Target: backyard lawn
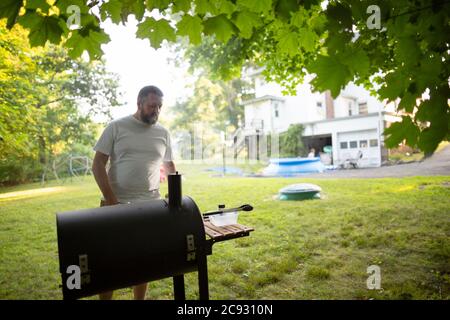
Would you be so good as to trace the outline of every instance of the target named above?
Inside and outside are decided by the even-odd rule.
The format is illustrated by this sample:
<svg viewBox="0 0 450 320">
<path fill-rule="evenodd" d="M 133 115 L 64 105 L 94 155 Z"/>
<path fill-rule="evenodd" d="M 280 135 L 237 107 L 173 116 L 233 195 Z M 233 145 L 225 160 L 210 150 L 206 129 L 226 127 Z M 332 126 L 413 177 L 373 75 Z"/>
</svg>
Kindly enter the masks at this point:
<svg viewBox="0 0 450 320">
<path fill-rule="evenodd" d="M 214 209 L 222 202 L 229 207 L 248 203 L 254 206 L 254 211 L 240 214 L 239 223 L 256 228 L 250 237 L 214 244 L 213 255 L 208 257 L 210 299 L 450 299 L 450 176 L 370 179 L 332 179 L 213 177 L 199 166 L 178 166 L 184 176 L 183 193 L 194 198 L 202 212 Z M 43 187 L 38 183 L 0 189 L 0 299 L 61 299 L 55 223 L 55 213 L 71 210 L 98 206 L 100 194 L 92 176 L 82 180 L 48 183 Z M 278 190 L 286 185 L 301 182 L 316 183 L 322 188 L 322 199 L 297 202 L 279 201 L 274 198 Z M 172 299 L 172 280 L 166 279 L 150 284 L 147 296 L 151 299 Z M 367 268 L 370 264 L 381 267 L 381 290 L 367 290 Z M 186 294 L 188 299 L 196 299 L 198 290 L 196 272 L 186 276 Z M 115 298 L 132 299 L 131 288 L 116 291 Z M 162 195 L 167 191 L 167 184 L 163 184 Z"/>
</svg>

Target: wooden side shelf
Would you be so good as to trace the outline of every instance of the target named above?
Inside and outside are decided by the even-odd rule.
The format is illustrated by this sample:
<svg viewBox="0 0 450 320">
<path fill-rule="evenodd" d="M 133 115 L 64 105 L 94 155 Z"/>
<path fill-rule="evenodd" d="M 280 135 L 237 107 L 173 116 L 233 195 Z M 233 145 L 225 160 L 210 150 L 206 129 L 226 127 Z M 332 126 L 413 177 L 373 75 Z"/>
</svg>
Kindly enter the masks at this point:
<svg viewBox="0 0 450 320">
<path fill-rule="evenodd" d="M 240 224 L 236 224 L 224 226 L 215 226 L 210 222 L 208 217 L 205 217 L 203 221 L 206 235 L 210 237 L 213 242 L 218 242 L 238 238 L 245 236 L 249 236 L 249 233 L 255 229 Z"/>
</svg>

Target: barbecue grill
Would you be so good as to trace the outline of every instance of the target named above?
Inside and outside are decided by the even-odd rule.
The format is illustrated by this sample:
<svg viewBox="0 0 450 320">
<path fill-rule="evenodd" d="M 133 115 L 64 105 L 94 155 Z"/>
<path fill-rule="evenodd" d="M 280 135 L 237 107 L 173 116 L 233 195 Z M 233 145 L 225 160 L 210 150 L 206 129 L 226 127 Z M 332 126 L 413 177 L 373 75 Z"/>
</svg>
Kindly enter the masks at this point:
<svg viewBox="0 0 450 320">
<path fill-rule="evenodd" d="M 193 199 L 187 196 L 182 196 L 181 177 L 178 173 L 168 176 L 169 190 L 169 199 L 152 200 L 131 204 L 125 204 L 60 213 L 56 214 L 59 259 L 62 282 L 63 299 L 77 299 L 107 291 L 114 290 L 169 277 L 173 278 L 174 296 L 175 300 L 185 300 L 184 274 L 191 272 L 198 272 L 199 297 L 202 301 L 209 299 L 207 264 L 207 255 L 212 255 L 212 247 L 214 243 L 241 237 L 248 236 L 253 229 L 239 224 L 217 227 L 208 220 L 211 215 L 237 210 L 250 211 L 253 207 L 246 205 L 232 209 L 226 209 L 221 205 L 217 211 L 208 212 L 202 215 Z M 79 268 L 81 285 L 78 289 L 67 285 L 72 278 L 71 265 Z"/>
</svg>

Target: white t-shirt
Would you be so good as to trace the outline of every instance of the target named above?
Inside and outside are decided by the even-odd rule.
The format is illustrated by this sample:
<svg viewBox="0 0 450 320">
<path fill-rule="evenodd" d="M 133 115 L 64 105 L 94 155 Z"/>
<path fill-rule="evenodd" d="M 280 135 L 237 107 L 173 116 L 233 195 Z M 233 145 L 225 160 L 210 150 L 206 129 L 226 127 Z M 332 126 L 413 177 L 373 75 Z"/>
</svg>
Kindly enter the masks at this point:
<svg viewBox="0 0 450 320">
<path fill-rule="evenodd" d="M 94 147 L 94 150 L 110 156 L 110 167 L 108 171 L 109 181 L 114 193 L 120 202 L 124 203 L 159 198 L 160 167 L 163 161 L 172 161 L 172 152 L 169 131 L 159 124 L 150 125 L 138 120 L 131 115 L 113 121 L 106 127 L 101 136 Z"/>
</svg>

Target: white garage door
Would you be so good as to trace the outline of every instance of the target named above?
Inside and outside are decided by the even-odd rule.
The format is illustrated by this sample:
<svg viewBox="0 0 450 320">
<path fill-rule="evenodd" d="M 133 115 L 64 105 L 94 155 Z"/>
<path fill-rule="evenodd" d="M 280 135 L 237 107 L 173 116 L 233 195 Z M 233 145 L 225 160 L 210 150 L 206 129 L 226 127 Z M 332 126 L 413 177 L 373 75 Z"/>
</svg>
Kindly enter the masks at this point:
<svg viewBox="0 0 450 320">
<path fill-rule="evenodd" d="M 358 166 L 363 167 L 369 167 L 380 166 L 381 161 L 379 142 L 376 128 L 375 130 L 370 130 L 347 132 L 338 133 L 338 158 L 339 164 L 343 164 L 348 159 L 357 159 L 358 153 L 360 150 L 363 156 L 358 162 Z"/>
</svg>

